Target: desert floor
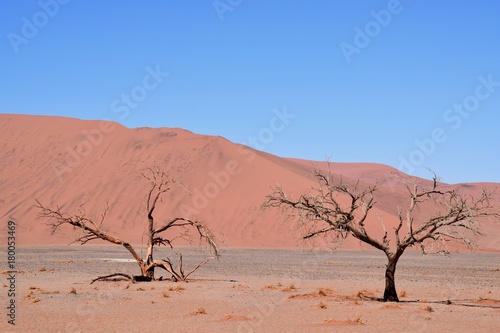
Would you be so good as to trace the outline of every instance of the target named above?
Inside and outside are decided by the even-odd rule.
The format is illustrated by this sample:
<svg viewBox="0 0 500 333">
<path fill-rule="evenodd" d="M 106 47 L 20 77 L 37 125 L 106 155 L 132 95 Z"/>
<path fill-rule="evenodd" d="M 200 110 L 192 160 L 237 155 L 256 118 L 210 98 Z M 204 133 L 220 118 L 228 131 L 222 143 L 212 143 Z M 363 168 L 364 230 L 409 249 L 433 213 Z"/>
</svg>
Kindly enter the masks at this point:
<svg viewBox="0 0 500 333">
<path fill-rule="evenodd" d="M 97 276 L 120 272 L 136 274 L 138 269 L 126 251 L 119 247 L 73 246 L 65 247 L 25 247 L 17 249 L 16 264 L 18 271 L 16 281 L 16 326 L 9 325 L 7 315 L 9 281 L 7 272 L 6 253 L 2 254 L 0 269 L 3 273 L 0 332 L 301 332 L 498 332 L 500 325 L 500 254 L 458 253 L 448 257 L 433 255 L 424 257 L 416 252 L 404 253 L 395 278 L 401 299 L 400 303 L 384 303 L 376 300 L 383 294 L 385 259 L 381 253 L 370 251 L 257 250 L 245 249 L 225 249 L 219 261 L 212 260 L 193 274 L 193 280 L 188 283 L 176 283 L 165 281 L 132 284 L 126 281 L 89 282 Z M 183 252 L 186 271 L 203 256 L 202 250 L 185 248 Z M 157 258 L 176 257 L 164 250 L 157 254 Z M 157 277 L 168 274 L 163 271 L 157 271 Z"/>
</svg>

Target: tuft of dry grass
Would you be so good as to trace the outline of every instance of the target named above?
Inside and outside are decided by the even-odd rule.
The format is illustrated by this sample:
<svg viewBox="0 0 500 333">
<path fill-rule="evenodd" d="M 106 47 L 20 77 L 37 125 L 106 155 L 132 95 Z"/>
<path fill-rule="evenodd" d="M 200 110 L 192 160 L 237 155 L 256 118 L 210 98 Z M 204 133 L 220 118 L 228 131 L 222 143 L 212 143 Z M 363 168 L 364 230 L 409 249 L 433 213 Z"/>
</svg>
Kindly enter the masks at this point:
<svg viewBox="0 0 500 333">
<path fill-rule="evenodd" d="M 41 299 L 37 297 L 36 296 L 33 300 L 33 303 L 37 303 L 41 301 Z"/>
<path fill-rule="evenodd" d="M 61 292 L 57 291 L 47 291 L 40 289 L 37 290 L 39 294 L 45 295 L 58 294 Z"/>
<path fill-rule="evenodd" d="M 296 291 L 297 289 L 295 285 L 293 284 L 291 284 L 291 285 L 282 289 L 283 292 L 289 292 Z"/>
<path fill-rule="evenodd" d="M 374 293 L 364 289 L 359 291 L 358 291 L 355 296 L 356 297 L 362 299 L 371 299 L 375 298 L 375 294 Z"/>
<path fill-rule="evenodd" d="M 139 287 L 138 286 L 137 291 L 145 291 L 145 289 L 141 287 Z"/>
<path fill-rule="evenodd" d="M 169 293 L 165 291 L 161 293 L 162 297 L 164 298 L 168 298 L 171 296 L 168 294 Z"/>
<path fill-rule="evenodd" d="M 402 290 L 399 294 L 399 297 L 403 298 L 407 296 L 407 294 L 406 290 Z"/>
<path fill-rule="evenodd" d="M 321 309 L 326 309 L 328 308 L 327 304 L 322 301 L 318 304 L 318 307 Z"/>
<path fill-rule="evenodd" d="M 44 267 L 40 267 L 38 270 L 38 271 L 43 272 L 47 271 L 48 270 Z"/>
<path fill-rule="evenodd" d="M 187 290 L 182 286 L 178 285 L 174 287 L 171 287 L 167 290 L 172 291 L 179 292 Z"/>
<path fill-rule="evenodd" d="M 350 323 L 362 325 L 366 325 L 365 324 L 362 319 L 360 315 L 359 315 L 354 319 L 349 319 L 348 322 Z"/>
<path fill-rule="evenodd" d="M 203 307 L 199 307 L 197 310 L 192 313 L 192 315 L 203 315 L 207 314 L 205 309 Z"/>
<path fill-rule="evenodd" d="M 69 293 L 71 294 L 75 294 L 76 296 L 77 292 L 76 289 L 73 287 L 72 287 Z"/>
<path fill-rule="evenodd" d="M 334 296 L 332 295 L 334 294 L 333 290 L 326 288 L 319 288 L 314 291 L 314 292 L 303 294 L 297 294 L 289 296 L 289 299 L 314 299 L 320 297 Z"/>
<path fill-rule="evenodd" d="M 25 295 L 24 299 L 31 299 L 33 296 L 33 290 L 29 290 L 27 294 Z"/>
<path fill-rule="evenodd" d="M 316 292 L 319 296 L 328 296 L 333 294 L 335 292 L 331 289 L 327 288 L 318 288 Z"/>
<path fill-rule="evenodd" d="M 277 286 L 273 285 L 266 285 L 261 289 L 264 290 L 278 290 L 279 288 Z"/>
<path fill-rule="evenodd" d="M 435 311 L 432 307 L 428 305 L 429 306 L 427 306 L 420 308 L 424 311 L 431 313 Z"/>
</svg>

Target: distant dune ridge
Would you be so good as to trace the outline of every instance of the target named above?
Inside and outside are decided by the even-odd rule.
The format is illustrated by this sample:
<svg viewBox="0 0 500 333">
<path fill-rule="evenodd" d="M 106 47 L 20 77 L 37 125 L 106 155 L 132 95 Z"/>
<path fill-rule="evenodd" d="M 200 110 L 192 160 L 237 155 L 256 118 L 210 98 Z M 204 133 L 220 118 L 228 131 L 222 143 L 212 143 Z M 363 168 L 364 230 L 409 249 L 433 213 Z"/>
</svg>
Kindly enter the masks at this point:
<svg viewBox="0 0 500 333">
<path fill-rule="evenodd" d="M 19 245 L 67 245 L 72 239 L 72 230 L 67 229 L 52 236 L 45 222 L 36 220 L 35 198 L 49 206 L 59 206 L 62 211 L 76 212 L 80 204 L 84 204 L 87 214 L 97 219 L 108 203 L 110 207 L 104 226 L 133 243 L 140 243 L 144 228 L 144 198 L 149 184 L 138 174 L 143 169 L 156 166 L 171 172 L 172 176 L 185 184 L 189 192 L 174 186 L 164 199 L 156 214 L 158 222 L 179 216 L 201 219 L 214 230 L 223 246 L 261 248 L 298 248 L 305 246 L 300 239 L 301 230 L 291 221 L 287 221 L 275 211 L 263 211 L 259 208 L 272 185 L 280 184 L 291 194 L 297 195 L 314 185 L 311 173 L 313 166 L 326 169 L 327 163 L 277 157 L 231 142 L 221 137 L 199 135 L 177 128 L 146 128 L 128 129 L 114 122 L 81 120 L 61 117 L 1 114 L 0 119 L 0 162 L 1 166 L 0 187 L 0 240 L 7 237 L 7 221 L 14 218 L 17 223 L 17 241 Z M 383 218 L 389 231 L 396 222 L 397 206 L 407 202 L 404 189 L 394 175 L 410 180 L 414 178 L 388 166 L 370 163 L 331 163 L 331 170 L 348 182 L 354 182 L 358 179 L 367 184 L 378 183 L 377 204 L 367 224 L 372 231 L 382 235 L 377 215 Z M 499 226 L 485 220 L 482 227 L 486 237 L 479 240 L 479 251 L 500 252 Z M 477 195 L 483 187 L 491 190 L 500 185 L 495 183 L 472 183 L 464 186 L 463 191 Z M 369 248 L 350 238 L 342 247 L 350 249 Z M 430 212 L 419 212 L 424 215 Z"/>
</svg>

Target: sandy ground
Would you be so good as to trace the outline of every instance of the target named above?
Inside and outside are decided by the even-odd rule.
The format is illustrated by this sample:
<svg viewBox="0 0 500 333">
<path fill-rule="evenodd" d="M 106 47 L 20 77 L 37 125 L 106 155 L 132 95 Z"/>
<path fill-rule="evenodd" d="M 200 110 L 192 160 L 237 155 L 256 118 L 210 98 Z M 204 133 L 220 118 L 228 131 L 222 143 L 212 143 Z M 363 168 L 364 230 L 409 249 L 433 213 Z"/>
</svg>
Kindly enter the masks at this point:
<svg viewBox="0 0 500 333">
<path fill-rule="evenodd" d="M 212 261 L 195 273 L 190 283 L 176 283 L 165 281 L 132 284 L 122 281 L 88 283 L 95 277 L 116 272 L 137 273 L 137 268 L 125 251 L 119 247 L 70 246 L 60 247 L 18 248 L 16 263 L 18 271 L 16 281 L 16 326 L 9 325 L 7 315 L 9 282 L 7 273 L 3 272 L 0 332 L 272 332 L 497 332 L 500 325 L 500 254 L 454 254 L 450 257 L 436 256 L 423 256 L 414 252 L 406 253 L 401 259 L 396 276 L 401 303 L 384 303 L 376 300 L 383 292 L 384 257 L 373 251 L 254 250 L 246 249 L 225 249 L 219 262 Z M 189 267 L 204 254 L 196 249 L 184 249 L 185 264 Z M 2 251 L 0 271 L 7 270 L 6 257 Z M 172 255 L 165 252 L 156 254 L 158 258 Z M 157 277 L 165 273 L 158 271 Z"/>
</svg>

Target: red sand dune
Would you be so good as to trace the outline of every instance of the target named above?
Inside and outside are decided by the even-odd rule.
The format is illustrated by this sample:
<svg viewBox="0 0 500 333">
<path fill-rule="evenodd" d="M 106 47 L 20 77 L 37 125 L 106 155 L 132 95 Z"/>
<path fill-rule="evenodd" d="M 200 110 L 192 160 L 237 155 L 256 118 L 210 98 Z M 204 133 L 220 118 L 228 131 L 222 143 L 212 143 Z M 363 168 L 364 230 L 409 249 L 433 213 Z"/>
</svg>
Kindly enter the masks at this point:
<svg viewBox="0 0 500 333">
<path fill-rule="evenodd" d="M 186 216 L 204 221 L 214 230 L 226 247 L 287 248 L 300 246 L 300 229 L 275 211 L 261 211 L 260 206 L 272 185 L 281 184 L 288 192 L 297 194 L 315 184 L 310 175 L 312 167 L 325 168 L 327 163 L 281 158 L 233 143 L 221 137 L 198 135 L 181 129 L 163 128 L 148 128 L 128 129 L 114 122 L 88 121 L 58 117 L 14 115 L 1 114 L 0 119 L 0 155 L 1 159 L 0 202 L 1 239 L 6 238 L 7 219 L 15 219 L 18 225 L 17 240 L 20 245 L 56 245 L 69 243 L 72 239 L 72 229 L 52 235 L 45 223 L 36 219 L 38 211 L 34 207 L 36 198 L 45 205 L 60 207 L 63 211 L 76 212 L 81 203 L 89 216 L 97 218 L 109 203 L 110 207 L 105 223 L 106 228 L 134 243 L 140 243 L 144 228 L 144 200 L 148 184 L 139 174 L 140 170 L 155 166 L 168 170 L 190 188 L 190 194 L 176 187 L 166 195 L 156 214 L 158 222 L 176 216 Z M 331 163 L 332 171 L 351 183 L 358 179 L 369 184 L 378 183 L 377 204 L 368 223 L 373 231 L 382 234 L 376 215 L 382 215 L 389 230 L 396 222 L 396 207 L 407 202 L 403 188 L 394 175 L 410 180 L 424 181 L 404 174 L 388 166 L 370 163 Z M 497 237 L 500 226 L 485 221 L 484 230 L 488 235 L 479 242 L 481 251 L 500 251 L 500 242 Z M 493 188 L 500 184 L 491 183 L 476 183 L 464 185 L 464 191 L 477 194 L 482 187 Z M 358 241 L 348 240 L 343 248 L 361 248 Z"/>
</svg>

